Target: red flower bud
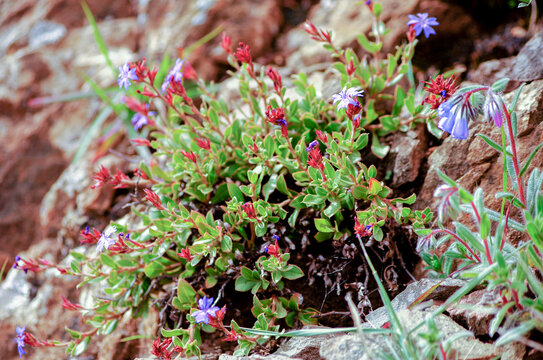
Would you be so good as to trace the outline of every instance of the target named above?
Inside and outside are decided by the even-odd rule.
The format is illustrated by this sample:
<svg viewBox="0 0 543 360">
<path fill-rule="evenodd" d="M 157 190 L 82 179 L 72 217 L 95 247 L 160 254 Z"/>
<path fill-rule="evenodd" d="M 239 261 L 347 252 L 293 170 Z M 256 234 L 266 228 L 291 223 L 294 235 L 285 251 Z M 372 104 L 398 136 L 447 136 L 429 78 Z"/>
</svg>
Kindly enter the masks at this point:
<svg viewBox="0 0 543 360">
<path fill-rule="evenodd" d="M 182 248 L 180 253 L 177 253 L 177 255 L 184 259 L 188 262 L 190 262 L 193 258 L 191 255 L 189 247 L 188 246 L 184 248 Z"/>
<path fill-rule="evenodd" d="M 224 50 L 224 51 L 230 54 L 232 53 L 231 44 L 231 38 L 228 36 L 223 31 L 222 36 L 221 46 Z"/>
<path fill-rule="evenodd" d="M 353 74 L 356 70 L 356 68 L 355 68 L 353 60 L 352 61 L 352 58 L 347 66 L 346 70 L 349 76 Z"/>
<path fill-rule="evenodd" d="M 181 151 L 182 154 L 188 159 L 195 163 L 197 162 L 196 156 L 192 151 L 188 152 Z"/>
<path fill-rule="evenodd" d="M 94 185 L 91 186 L 91 190 L 99 187 L 109 182 L 111 178 L 111 175 L 108 169 L 101 165 L 99 171 L 94 174 L 92 178 L 96 181 Z"/>
<path fill-rule="evenodd" d="M 245 212 L 248 218 L 253 219 L 257 219 L 254 207 L 252 203 L 246 203 L 240 206 L 242 207 L 242 208 Z"/>
<path fill-rule="evenodd" d="M 210 140 L 208 139 L 202 139 L 198 138 L 197 140 L 196 138 L 197 144 L 200 148 L 207 150 L 210 150 Z"/>
<path fill-rule="evenodd" d="M 157 209 L 162 210 L 166 210 L 161 204 L 161 203 L 160 199 L 158 195 L 152 191 L 148 189 L 144 189 L 144 191 L 146 194 L 146 195 L 145 199 L 151 202 Z"/>
<path fill-rule="evenodd" d="M 316 133 L 317 137 L 322 143 L 327 144 L 328 139 L 327 138 L 327 137 L 322 131 L 318 130 L 316 130 Z"/>
<path fill-rule="evenodd" d="M 282 83 L 282 79 L 280 74 L 270 66 L 266 72 L 266 75 L 273 81 L 275 90 L 278 95 L 282 94 L 281 93 Z"/>
</svg>

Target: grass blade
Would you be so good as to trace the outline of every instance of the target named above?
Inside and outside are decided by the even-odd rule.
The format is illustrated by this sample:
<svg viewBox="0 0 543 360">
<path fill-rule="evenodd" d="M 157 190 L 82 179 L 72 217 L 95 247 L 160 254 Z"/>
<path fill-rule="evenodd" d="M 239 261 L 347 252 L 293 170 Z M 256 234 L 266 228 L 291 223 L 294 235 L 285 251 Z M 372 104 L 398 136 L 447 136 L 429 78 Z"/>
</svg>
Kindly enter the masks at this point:
<svg viewBox="0 0 543 360">
<path fill-rule="evenodd" d="M 85 1 L 82 1 L 81 5 L 86 16 L 93 31 L 94 37 L 100 51 L 104 57 L 107 64 L 115 74 L 117 71 L 113 64 L 111 60 L 106 46 L 100 33 L 94 17 L 90 9 Z"/>
</svg>

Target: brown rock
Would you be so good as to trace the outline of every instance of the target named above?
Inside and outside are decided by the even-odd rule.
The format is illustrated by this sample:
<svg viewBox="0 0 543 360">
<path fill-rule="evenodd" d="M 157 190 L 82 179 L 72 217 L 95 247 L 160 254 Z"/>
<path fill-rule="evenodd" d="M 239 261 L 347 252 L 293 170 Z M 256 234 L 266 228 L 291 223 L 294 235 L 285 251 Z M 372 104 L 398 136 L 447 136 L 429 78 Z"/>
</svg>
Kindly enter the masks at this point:
<svg viewBox="0 0 543 360">
<path fill-rule="evenodd" d="M 52 119 L 45 114 L 37 128 L 30 132 L 26 136 L 15 139 L 11 139 L 10 144 L 3 145 L 4 149 L 11 147 L 10 151 L 2 151 L 0 157 L 0 184 L 4 191 L 0 192 L 0 231 L 4 240 L 0 245 L 0 249 L 14 255 L 18 252 L 26 248 L 32 243 L 40 240 L 42 236 L 39 224 L 39 208 L 42 198 L 60 174 L 66 165 L 66 160 L 61 151 L 51 145 L 47 138 L 42 135 L 46 132 Z"/>
<path fill-rule="evenodd" d="M 404 184 L 412 182 L 418 177 L 420 166 L 424 157 L 426 154 L 426 147 L 427 141 L 426 134 L 423 127 L 418 127 L 415 131 L 411 130 L 406 133 L 399 133 L 395 134 L 395 138 L 392 143 L 396 145 L 391 149 L 391 153 L 395 155 L 392 186 L 400 186 Z"/>
</svg>

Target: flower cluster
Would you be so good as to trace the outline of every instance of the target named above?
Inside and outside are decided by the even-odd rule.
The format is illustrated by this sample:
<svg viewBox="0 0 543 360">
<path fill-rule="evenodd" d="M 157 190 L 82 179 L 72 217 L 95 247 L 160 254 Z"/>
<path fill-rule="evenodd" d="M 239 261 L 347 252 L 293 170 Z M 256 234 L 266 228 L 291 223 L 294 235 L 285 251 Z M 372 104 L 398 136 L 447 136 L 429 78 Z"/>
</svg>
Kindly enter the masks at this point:
<svg viewBox="0 0 543 360">
<path fill-rule="evenodd" d="M 424 90 L 432 94 L 425 98 L 422 103 L 426 103 L 430 104 L 432 109 L 437 109 L 440 105 L 451 97 L 455 93 L 459 86 L 456 83 L 456 77 L 453 76 L 446 79 L 446 78 L 439 74 L 436 78 L 430 80 L 430 82 L 425 82 L 426 86 Z"/>
</svg>

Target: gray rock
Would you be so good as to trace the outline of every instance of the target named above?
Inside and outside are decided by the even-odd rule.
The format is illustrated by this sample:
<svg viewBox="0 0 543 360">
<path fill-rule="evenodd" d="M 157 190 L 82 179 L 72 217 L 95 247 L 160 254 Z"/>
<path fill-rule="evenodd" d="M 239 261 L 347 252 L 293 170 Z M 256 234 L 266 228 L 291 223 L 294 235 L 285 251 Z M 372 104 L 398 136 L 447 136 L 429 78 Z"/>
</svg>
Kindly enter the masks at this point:
<svg viewBox="0 0 543 360">
<path fill-rule="evenodd" d="M 327 360 L 366 360 L 382 358 L 387 354 L 392 358 L 400 358 L 394 339 L 387 335 L 365 334 L 361 337 L 354 335 L 347 335 L 332 339 L 324 343 L 321 347 L 320 354 Z M 439 315 L 434 318 L 437 327 L 446 339 L 464 332 L 466 336 L 456 339 L 451 345 L 452 358 L 475 360 L 489 360 L 505 352 L 506 348 L 498 348 L 491 344 L 482 343 L 463 328 L 445 315 Z M 426 320 L 426 317 L 432 313 L 428 311 L 415 311 L 406 309 L 397 313 L 399 319 L 406 331 L 411 333 L 412 337 L 415 341 L 422 340 L 415 335 L 424 332 L 428 332 L 428 327 L 424 325 L 415 330 L 418 325 Z M 417 345 L 424 346 L 421 342 Z"/>
<path fill-rule="evenodd" d="M 290 339 L 279 347 L 279 348 L 273 355 L 283 356 L 294 359 L 294 358 L 307 359 L 317 359 L 319 356 L 319 350 L 324 342 L 330 339 L 338 337 L 336 335 L 329 335 L 304 337 L 295 337 Z M 321 327 L 307 326 L 306 328 L 319 328 Z"/>
<path fill-rule="evenodd" d="M 258 354 L 247 356 L 241 356 L 241 357 L 230 355 L 224 355 L 224 354 L 220 356 L 218 360 L 303 360 L 300 358 L 294 358 L 281 355 L 277 355 L 273 354 L 269 355 L 258 355 Z"/>
<path fill-rule="evenodd" d="M 6 319 L 12 316 L 19 309 L 28 306 L 31 286 L 26 280 L 26 276 L 24 272 L 19 270 L 10 270 L 5 280 L 0 285 L 0 302 L 2 305 L 0 308 L 0 320 Z"/>
<path fill-rule="evenodd" d="M 519 81 L 530 81 L 543 79 L 543 32 L 539 32 L 530 39 L 521 50 L 513 62 L 511 68 L 509 75 L 511 79 Z"/>
<path fill-rule="evenodd" d="M 33 48 L 37 48 L 49 44 L 53 44 L 57 42 L 63 38 L 66 34 L 67 30 L 64 25 L 49 21 L 44 20 L 40 20 L 33 26 L 30 32 L 29 37 L 29 45 Z"/>
<path fill-rule="evenodd" d="M 439 284 L 437 288 L 426 297 L 424 301 L 431 300 L 442 300 L 447 298 L 458 289 L 464 285 L 464 281 L 456 279 L 445 279 L 440 283 L 441 280 L 435 279 L 425 279 L 409 284 L 405 290 L 395 297 L 392 301 L 392 306 L 397 312 L 408 308 L 416 300 L 422 295 L 436 285 Z M 361 325 L 364 327 L 379 328 L 389 321 L 389 318 L 385 308 L 381 307 L 369 313 L 366 317 L 367 322 Z"/>
</svg>

